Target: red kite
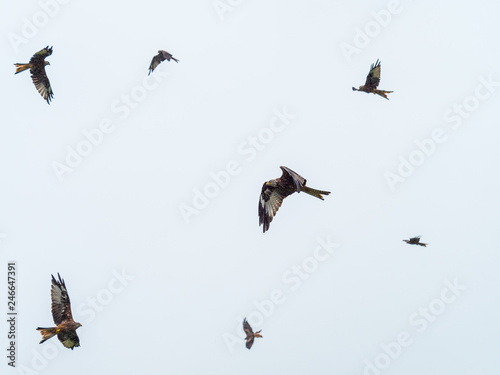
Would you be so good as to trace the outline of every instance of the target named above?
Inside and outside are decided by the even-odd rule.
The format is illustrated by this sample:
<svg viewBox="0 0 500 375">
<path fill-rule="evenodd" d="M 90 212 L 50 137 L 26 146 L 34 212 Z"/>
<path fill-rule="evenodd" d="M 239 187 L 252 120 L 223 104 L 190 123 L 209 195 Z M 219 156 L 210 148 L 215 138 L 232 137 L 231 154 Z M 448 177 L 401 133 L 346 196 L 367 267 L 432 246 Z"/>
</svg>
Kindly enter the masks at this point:
<svg viewBox="0 0 500 375">
<path fill-rule="evenodd" d="M 154 71 L 154 70 L 159 64 L 165 60 L 170 61 L 171 59 L 177 62 L 178 64 L 179 60 L 175 58 L 169 53 L 163 50 L 159 50 L 157 55 L 153 57 L 149 69 L 148 77 L 150 73 Z"/>
<path fill-rule="evenodd" d="M 427 246 L 427 243 L 421 243 L 420 241 L 420 237 L 422 236 L 417 236 L 412 238 L 411 238 L 408 240 L 402 240 L 405 242 L 409 244 L 415 245 L 419 245 L 425 247 Z"/>
<path fill-rule="evenodd" d="M 381 64 L 378 59 L 376 63 L 371 65 L 370 71 L 366 79 L 365 85 L 360 86 L 358 89 L 352 87 L 352 91 L 362 91 L 368 93 L 373 93 L 381 96 L 388 99 L 387 94 L 394 91 L 390 91 L 378 90 L 377 88 L 380 82 L 381 70 Z"/>
<path fill-rule="evenodd" d="M 246 337 L 246 348 L 249 349 L 253 346 L 254 338 L 258 337 L 262 338 L 263 336 L 260 334 L 261 330 L 258 331 L 254 333 L 251 327 L 245 318 L 243 322 L 243 328 L 247 336 Z"/>
<path fill-rule="evenodd" d="M 47 61 L 45 61 L 45 57 L 52 55 L 52 47 L 47 47 L 34 54 L 29 63 L 26 64 L 20 63 L 13 64 L 16 66 L 16 74 L 25 70 L 30 69 L 31 76 L 34 84 L 36 88 L 41 95 L 47 102 L 49 105 L 53 96 L 53 92 L 48 78 L 45 71 L 45 66 L 51 64 Z"/>
<path fill-rule="evenodd" d="M 51 296 L 52 304 L 52 315 L 56 327 L 50 328 L 44 328 L 38 327 L 37 330 L 39 330 L 43 337 L 40 344 L 54 336 L 57 335 L 58 338 L 66 348 L 72 348 L 80 346 L 78 337 L 75 330 L 82 326 L 81 324 L 74 321 L 71 312 L 70 300 L 65 283 L 58 273 L 58 281 L 52 276 Z"/>
<path fill-rule="evenodd" d="M 295 192 L 303 192 L 323 200 L 323 195 L 329 195 L 331 192 L 318 190 L 306 186 L 306 180 L 301 176 L 287 167 L 282 166 L 280 167 L 283 172 L 281 177 L 277 179 L 273 179 L 264 183 L 260 197 L 258 210 L 259 220 L 259 226 L 263 224 L 263 232 L 266 232 L 269 228 L 271 222 L 282 204 L 283 199 Z"/>
</svg>

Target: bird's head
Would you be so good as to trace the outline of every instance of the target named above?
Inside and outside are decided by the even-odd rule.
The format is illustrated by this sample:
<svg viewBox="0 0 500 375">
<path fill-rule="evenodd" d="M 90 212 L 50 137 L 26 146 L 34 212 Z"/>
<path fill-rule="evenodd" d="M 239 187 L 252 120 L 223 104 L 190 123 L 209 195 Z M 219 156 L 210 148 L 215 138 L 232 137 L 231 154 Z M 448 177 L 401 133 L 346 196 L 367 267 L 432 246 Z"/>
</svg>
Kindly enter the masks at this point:
<svg viewBox="0 0 500 375">
<path fill-rule="evenodd" d="M 50 65 L 50 62 L 46 61 L 45 62 L 45 66 Z"/>
<path fill-rule="evenodd" d="M 277 184 L 276 180 L 272 179 L 274 180 L 270 180 L 266 182 L 266 185 L 274 188 L 278 185 Z"/>
<path fill-rule="evenodd" d="M 353 92 L 354 91 L 358 91 L 359 90 L 354 87 L 352 87 Z"/>
<path fill-rule="evenodd" d="M 83 324 L 77 323 L 76 323 L 76 329 L 83 326 L 81 325 Z"/>
</svg>

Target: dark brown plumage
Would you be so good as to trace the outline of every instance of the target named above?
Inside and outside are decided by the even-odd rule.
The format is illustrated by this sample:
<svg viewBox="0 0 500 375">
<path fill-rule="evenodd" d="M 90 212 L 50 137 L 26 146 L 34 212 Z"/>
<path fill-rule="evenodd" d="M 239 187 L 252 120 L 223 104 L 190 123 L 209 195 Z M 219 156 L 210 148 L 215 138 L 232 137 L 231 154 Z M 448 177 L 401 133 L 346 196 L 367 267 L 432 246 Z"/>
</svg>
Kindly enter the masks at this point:
<svg viewBox="0 0 500 375">
<path fill-rule="evenodd" d="M 34 54 L 29 63 L 26 64 L 20 63 L 13 64 L 16 66 L 16 74 L 25 70 L 30 69 L 31 76 L 34 84 L 36 88 L 41 95 L 47 102 L 49 105 L 53 96 L 53 92 L 48 78 L 45 71 L 45 66 L 50 64 L 48 61 L 44 61 L 46 57 L 52 55 L 52 47 L 47 46 L 47 47 Z"/>
<path fill-rule="evenodd" d="M 56 280 L 52 274 L 51 296 L 52 304 L 52 312 L 53 320 L 57 327 L 47 328 L 38 327 L 37 330 L 39 330 L 43 336 L 40 344 L 56 335 L 65 347 L 72 349 L 79 346 L 79 339 L 75 330 L 83 325 L 74 321 L 71 312 L 70 300 L 65 283 L 58 273 L 59 280 Z"/>
<path fill-rule="evenodd" d="M 177 62 L 178 64 L 179 60 L 175 58 L 169 53 L 163 50 L 159 50 L 157 55 L 153 57 L 149 69 L 148 77 L 150 74 L 159 64 L 165 60 L 170 61 L 171 59 Z"/>
<path fill-rule="evenodd" d="M 304 192 L 323 200 L 323 195 L 329 195 L 331 192 L 318 190 L 306 186 L 306 180 L 301 176 L 287 167 L 281 166 L 283 172 L 281 178 L 270 180 L 263 185 L 259 201 L 258 216 L 259 214 L 259 226 L 263 224 L 263 232 L 266 232 L 269 228 L 271 222 L 282 204 L 283 199 L 295 192 Z"/>
<path fill-rule="evenodd" d="M 420 237 L 422 236 L 417 236 L 412 238 L 411 238 L 408 240 L 402 240 L 405 242 L 409 244 L 415 245 L 419 245 L 425 247 L 427 246 L 427 243 L 421 243 L 420 241 Z"/>
<path fill-rule="evenodd" d="M 388 99 L 387 94 L 394 92 L 392 91 L 378 90 L 377 88 L 380 82 L 381 72 L 381 64 L 378 59 L 377 62 L 371 65 L 369 73 L 366 79 L 365 85 L 360 86 L 358 89 L 352 87 L 352 91 L 362 91 L 368 93 L 373 93 L 381 96 Z"/>
<path fill-rule="evenodd" d="M 258 331 L 254 333 L 250 325 L 246 319 L 246 317 L 243 322 L 243 327 L 244 331 L 246 334 L 246 348 L 249 349 L 252 347 L 255 338 L 258 337 L 262 338 L 263 336 L 260 334 L 261 330 Z"/>
</svg>

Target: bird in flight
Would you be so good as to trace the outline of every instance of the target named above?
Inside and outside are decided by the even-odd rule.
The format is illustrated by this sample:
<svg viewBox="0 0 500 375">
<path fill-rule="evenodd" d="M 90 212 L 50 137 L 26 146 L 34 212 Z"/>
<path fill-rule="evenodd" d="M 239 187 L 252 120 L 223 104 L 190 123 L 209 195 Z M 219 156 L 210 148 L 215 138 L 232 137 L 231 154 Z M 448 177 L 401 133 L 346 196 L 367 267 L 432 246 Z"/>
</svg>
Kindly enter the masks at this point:
<svg viewBox="0 0 500 375">
<path fill-rule="evenodd" d="M 373 93 L 381 96 L 388 99 L 387 94 L 394 92 L 392 91 L 378 90 L 377 88 L 380 82 L 381 72 L 381 64 L 378 59 L 377 62 L 371 65 L 369 73 L 366 79 L 365 85 L 360 86 L 358 89 L 352 87 L 352 91 L 362 91 L 368 93 Z"/>
<path fill-rule="evenodd" d="M 56 335 L 65 347 L 73 350 L 74 347 L 80 346 L 79 339 L 76 333 L 76 330 L 83 325 L 74 321 L 72 316 L 69 296 L 64 281 L 58 273 L 59 280 L 56 280 L 52 274 L 51 296 L 52 304 L 52 312 L 53 320 L 57 327 L 47 328 L 38 327 L 37 329 L 43 335 L 40 344 Z"/>
<path fill-rule="evenodd" d="M 44 59 L 52 54 L 52 47 L 48 46 L 33 55 L 29 63 L 15 63 L 16 69 L 15 75 L 25 70 L 30 69 L 31 76 L 34 84 L 36 88 L 41 95 L 47 102 L 49 105 L 53 96 L 53 92 L 48 78 L 45 71 L 45 66 L 51 64 Z"/>
<path fill-rule="evenodd" d="M 177 62 L 178 64 L 179 60 L 175 58 L 169 53 L 163 50 L 159 50 L 157 55 L 154 56 L 150 64 L 148 76 L 150 75 L 159 64 L 165 60 L 170 61 L 171 59 Z"/>
<path fill-rule="evenodd" d="M 408 240 L 402 240 L 408 244 L 415 245 L 419 245 L 425 247 L 427 246 L 427 243 L 421 243 L 420 241 L 420 237 L 422 236 L 418 236 L 411 238 Z"/>
<path fill-rule="evenodd" d="M 243 321 L 243 327 L 244 331 L 246 334 L 246 348 L 249 349 L 252 347 L 255 338 L 258 337 L 262 338 L 263 336 L 260 334 L 261 330 L 258 331 L 254 333 L 250 325 L 246 319 L 246 317 Z"/>
<path fill-rule="evenodd" d="M 303 192 L 323 200 L 323 195 L 329 195 L 331 192 L 318 190 L 306 186 L 306 180 L 301 176 L 287 167 L 282 166 L 280 167 L 283 172 L 281 177 L 265 182 L 262 189 L 259 201 L 258 213 L 259 217 L 259 226 L 263 224 L 263 232 L 266 232 L 269 228 L 271 222 L 282 204 L 283 199 L 295 192 Z"/>
</svg>

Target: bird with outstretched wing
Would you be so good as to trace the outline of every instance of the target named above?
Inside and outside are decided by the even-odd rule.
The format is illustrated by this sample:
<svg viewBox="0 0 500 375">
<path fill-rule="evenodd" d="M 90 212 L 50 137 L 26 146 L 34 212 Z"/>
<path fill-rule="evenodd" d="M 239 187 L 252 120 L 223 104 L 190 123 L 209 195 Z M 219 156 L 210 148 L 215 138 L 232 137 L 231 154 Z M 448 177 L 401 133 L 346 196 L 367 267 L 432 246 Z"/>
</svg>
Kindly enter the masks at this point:
<svg viewBox="0 0 500 375">
<path fill-rule="evenodd" d="M 52 55 L 52 47 L 48 46 L 33 55 L 29 63 L 19 63 L 13 64 L 16 66 L 16 70 L 15 74 L 17 74 L 28 69 L 30 69 L 31 76 L 34 84 L 37 90 L 41 95 L 47 102 L 49 105 L 53 95 L 53 91 L 51 87 L 50 83 L 45 71 L 45 66 L 50 65 L 49 61 L 45 61 L 45 57 Z"/>
<path fill-rule="evenodd" d="M 303 192 L 323 200 L 323 195 L 329 195 L 330 191 L 317 190 L 306 186 L 306 179 L 301 176 L 287 167 L 282 166 L 280 167 L 283 172 L 281 177 L 265 182 L 262 188 L 259 201 L 258 213 L 259 217 L 259 226 L 263 224 L 263 232 L 266 232 L 269 228 L 270 224 L 283 202 L 284 198 L 296 192 Z"/>
<path fill-rule="evenodd" d="M 249 349 L 251 348 L 254 342 L 254 339 L 260 337 L 260 338 L 264 337 L 260 334 L 261 330 L 258 331 L 254 333 L 250 325 L 246 319 L 247 318 L 244 318 L 243 323 L 243 327 L 244 331 L 246 334 L 246 348 Z"/>
<path fill-rule="evenodd" d="M 429 244 L 425 243 L 421 243 L 420 240 L 421 236 L 418 236 L 411 238 L 408 240 L 402 240 L 408 244 L 417 245 L 425 247 Z"/>
<path fill-rule="evenodd" d="M 157 55 L 154 56 L 150 64 L 148 76 L 149 76 L 160 63 L 166 60 L 169 61 L 172 59 L 178 63 L 180 61 L 179 60 L 175 58 L 168 52 L 163 50 L 159 50 Z"/>
<path fill-rule="evenodd" d="M 387 94 L 394 92 L 392 91 L 378 90 L 377 88 L 380 82 L 381 72 L 381 62 L 377 59 L 376 63 L 371 65 L 369 74 L 367 76 L 365 84 L 361 86 L 357 90 L 355 87 L 351 87 L 353 91 L 363 91 L 363 92 L 376 94 L 388 99 Z"/>
<path fill-rule="evenodd" d="M 58 273 L 58 280 L 56 280 L 52 274 L 51 296 L 52 304 L 52 312 L 53 320 L 57 327 L 45 328 L 39 327 L 37 328 L 43 336 L 40 344 L 56 335 L 65 347 L 73 350 L 74 347 L 80 346 L 79 339 L 76 333 L 76 330 L 83 325 L 74 321 L 72 315 L 71 310 L 70 299 L 64 281 Z"/>
</svg>

